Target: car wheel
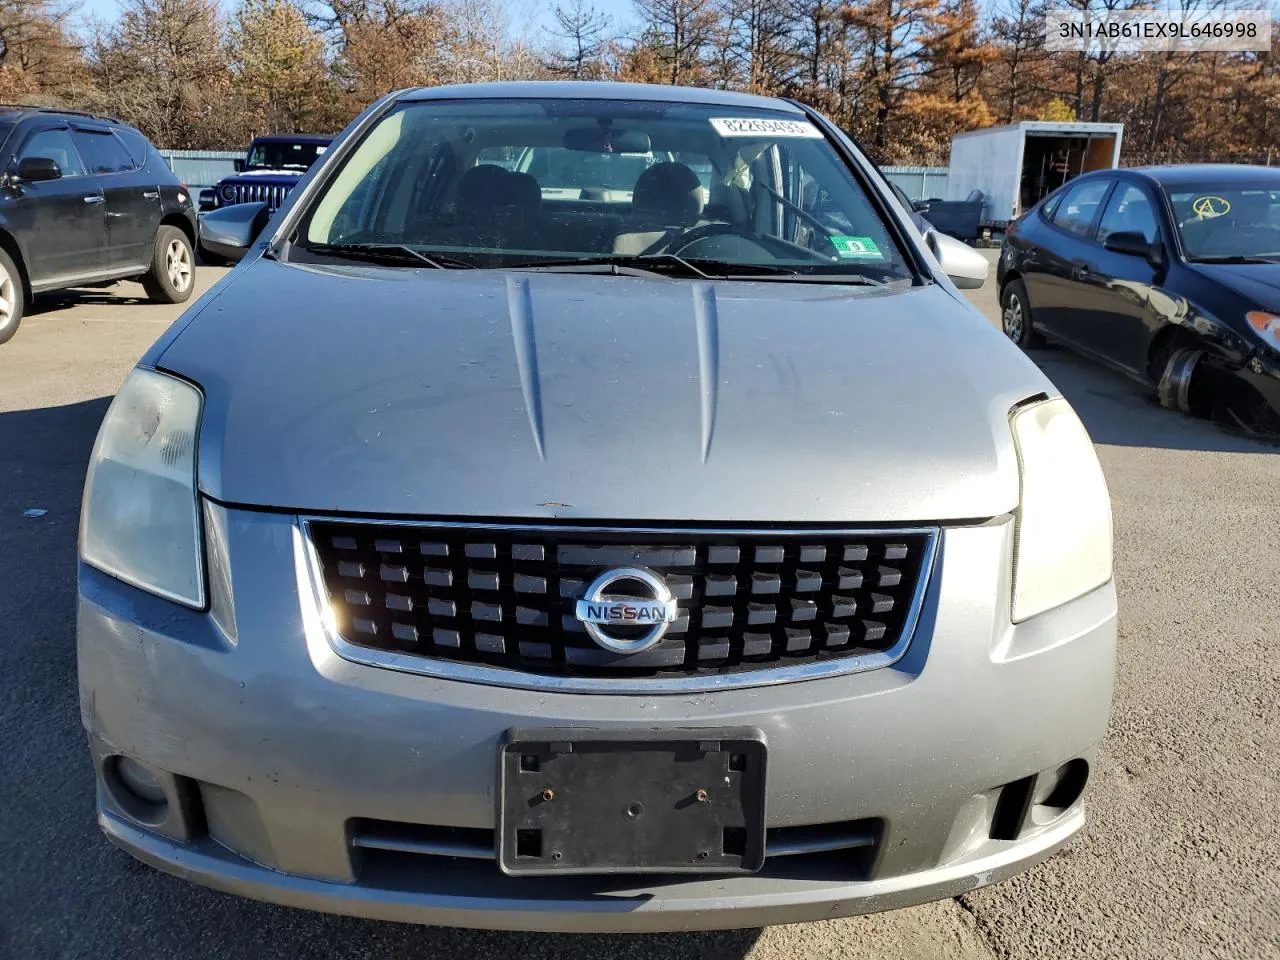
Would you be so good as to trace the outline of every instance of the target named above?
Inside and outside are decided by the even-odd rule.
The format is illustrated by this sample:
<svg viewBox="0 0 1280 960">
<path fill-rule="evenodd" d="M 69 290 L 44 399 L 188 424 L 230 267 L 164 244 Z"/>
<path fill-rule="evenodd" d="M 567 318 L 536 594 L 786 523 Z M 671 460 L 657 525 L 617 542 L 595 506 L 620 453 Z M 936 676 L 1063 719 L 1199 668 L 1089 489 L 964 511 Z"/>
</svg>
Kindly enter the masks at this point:
<svg viewBox="0 0 1280 960">
<path fill-rule="evenodd" d="M 164 225 L 157 232 L 152 267 L 142 280 L 146 292 L 153 301 L 165 303 L 182 303 L 190 297 L 194 287 L 195 273 L 195 257 L 189 240 L 183 231 L 176 227 Z"/>
<path fill-rule="evenodd" d="M 1014 279 L 1004 287 L 1002 299 L 1002 330 L 1013 342 L 1023 349 L 1039 345 L 1040 339 L 1033 329 L 1031 310 L 1024 285 L 1021 280 Z"/>
<path fill-rule="evenodd" d="M 1166 408 L 1188 414 L 1193 412 L 1193 387 L 1199 387 L 1198 375 L 1200 362 L 1204 356 L 1204 350 L 1188 347 L 1182 347 L 1171 351 L 1168 356 L 1157 386 L 1160 403 Z"/>
<path fill-rule="evenodd" d="M 20 273 L 11 259 L 4 251 L 0 249 L 0 344 L 7 342 L 16 334 L 24 312 L 25 305 L 21 277 Z"/>
</svg>

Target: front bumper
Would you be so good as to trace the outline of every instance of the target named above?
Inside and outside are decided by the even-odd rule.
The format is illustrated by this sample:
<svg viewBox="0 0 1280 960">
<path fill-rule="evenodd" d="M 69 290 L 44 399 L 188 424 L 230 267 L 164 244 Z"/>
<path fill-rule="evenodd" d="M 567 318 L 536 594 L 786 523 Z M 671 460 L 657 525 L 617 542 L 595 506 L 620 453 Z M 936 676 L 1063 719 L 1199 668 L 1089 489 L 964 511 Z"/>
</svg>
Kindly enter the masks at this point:
<svg viewBox="0 0 1280 960">
<path fill-rule="evenodd" d="M 1056 808 L 1034 778 L 1074 759 L 1087 763 L 1106 728 L 1114 675 L 1115 595 L 1111 585 L 1016 627 L 1008 623 L 1011 522 L 947 529 L 913 642 L 895 666 L 844 677 L 691 695 L 615 696 L 508 689 L 419 676 L 348 662 L 326 640 L 294 517 L 215 508 L 208 524 L 212 611 L 188 612 L 81 566 L 78 636 L 82 713 L 97 766 L 100 822 L 110 838 L 146 863 L 216 888 L 289 905 L 386 919 L 505 929 L 584 931 L 641 931 L 753 926 L 872 912 L 954 895 L 1007 877 L 1050 855 L 1084 823 L 1079 799 Z M 493 861 L 357 846 L 357 835 L 369 824 L 480 836 L 494 827 L 497 746 L 508 729 L 564 726 L 630 730 L 670 727 L 758 727 L 770 743 L 766 816 L 771 831 L 856 825 L 867 838 L 853 849 L 771 858 L 759 874 L 723 877 L 506 877 Z M 122 797 L 111 758 L 131 756 L 158 773 L 168 803 L 145 809 Z M 1010 797 L 1024 801 L 1010 818 Z"/>
</svg>

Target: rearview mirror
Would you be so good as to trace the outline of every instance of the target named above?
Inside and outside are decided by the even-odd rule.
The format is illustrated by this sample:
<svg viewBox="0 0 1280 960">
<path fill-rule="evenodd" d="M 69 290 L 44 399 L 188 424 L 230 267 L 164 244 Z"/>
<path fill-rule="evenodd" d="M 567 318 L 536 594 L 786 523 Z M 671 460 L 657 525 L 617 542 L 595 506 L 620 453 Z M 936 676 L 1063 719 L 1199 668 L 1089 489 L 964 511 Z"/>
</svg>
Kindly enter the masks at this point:
<svg viewBox="0 0 1280 960">
<path fill-rule="evenodd" d="M 1142 233 L 1134 231 L 1119 231 L 1107 235 L 1103 244 L 1104 248 L 1109 251 L 1132 256 L 1140 257 L 1156 265 L 1160 264 L 1163 260 L 1163 248 L 1158 242 L 1152 243 L 1148 242 Z"/>
<path fill-rule="evenodd" d="M 648 135 L 640 131 L 618 130 L 610 130 L 598 127 L 579 127 L 566 130 L 563 140 L 563 146 L 570 150 L 601 153 L 619 153 L 642 154 L 650 152 L 651 142 Z"/>
<path fill-rule="evenodd" d="M 233 161 L 233 170 L 238 173 L 243 171 L 245 168 L 245 160 L 242 158 L 235 158 Z"/>
<path fill-rule="evenodd" d="M 23 158 L 19 163 L 18 170 L 18 178 L 24 182 L 39 182 L 59 179 L 62 175 L 59 166 L 52 158 L 35 156 Z"/>
<path fill-rule="evenodd" d="M 212 255 L 233 261 L 239 261 L 245 256 L 268 221 L 270 213 L 264 202 L 231 205 L 201 214 L 199 218 L 199 245 L 202 250 Z"/>
<path fill-rule="evenodd" d="M 943 271 L 958 289 L 977 289 L 983 286 L 989 274 L 990 264 L 984 255 L 963 242 L 932 229 L 926 236 L 926 241 Z"/>
</svg>

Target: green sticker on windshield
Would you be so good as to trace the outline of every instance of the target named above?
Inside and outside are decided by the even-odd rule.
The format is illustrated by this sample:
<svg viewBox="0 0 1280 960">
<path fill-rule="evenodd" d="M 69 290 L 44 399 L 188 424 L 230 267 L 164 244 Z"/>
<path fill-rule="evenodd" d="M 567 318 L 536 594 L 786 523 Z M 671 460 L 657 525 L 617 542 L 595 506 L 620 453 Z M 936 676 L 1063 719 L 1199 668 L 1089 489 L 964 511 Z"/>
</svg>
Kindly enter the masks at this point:
<svg viewBox="0 0 1280 960">
<path fill-rule="evenodd" d="M 840 258 L 849 259 L 866 259 L 883 260 L 884 258 L 872 238 L 863 236 L 832 235 L 830 238 Z"/>
</svg>

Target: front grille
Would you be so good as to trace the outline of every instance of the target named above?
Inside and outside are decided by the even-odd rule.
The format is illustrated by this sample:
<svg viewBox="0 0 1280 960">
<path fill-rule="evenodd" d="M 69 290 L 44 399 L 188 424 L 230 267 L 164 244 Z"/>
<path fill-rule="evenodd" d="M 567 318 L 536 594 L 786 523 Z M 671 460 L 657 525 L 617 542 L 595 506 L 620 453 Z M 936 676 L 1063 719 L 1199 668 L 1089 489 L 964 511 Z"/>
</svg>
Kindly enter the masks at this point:
<svg viewBox="0 0 1280 960">
<path fill-rule="evenodd" d="M 283 185 L 278 185 L 246 183 L 236 183 L 231 185 L 234 192 L 232 198 L 226 198 L 220 189 L 216 194 L 219 204 L 223 206 L 251 202 L 265 202 L 272 211 L 281 205 L 291 188 Z"/>
<path fill-rule="evenodd" d="M 895 648 L 910 628 L 932 554 L 934 531 L 826 532 L 604 531 L 572 527 L 495 528 L 477 525 L 420 525 L 312 520 L 307 527 L 338 633 L 352 645 L 440 660 L 502 668 L 543 676 L 682 676 L 736 673 L 879 653 Z M 630 564 L 648 567 L 663 577 L 681 609 L 659 644 L 641 653 L 615 654 L 596 645 L 575 616 L 575 604 L 598 573 Z"/>
</svg>

